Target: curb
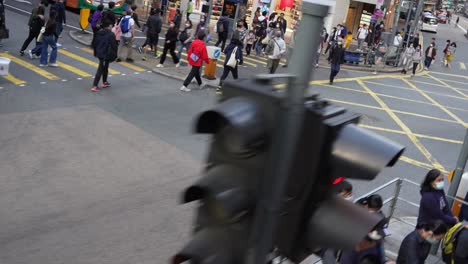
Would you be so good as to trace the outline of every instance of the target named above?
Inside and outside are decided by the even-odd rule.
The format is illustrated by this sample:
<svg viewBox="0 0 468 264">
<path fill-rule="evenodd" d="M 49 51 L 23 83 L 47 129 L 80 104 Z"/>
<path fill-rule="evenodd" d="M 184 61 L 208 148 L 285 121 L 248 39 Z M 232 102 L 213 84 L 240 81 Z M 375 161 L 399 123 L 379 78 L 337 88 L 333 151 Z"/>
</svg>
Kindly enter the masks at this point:
<svg viewBox="0 0 468 264">
<path fill-rule="evenodd" d="M 162 70 L 155 68 L 151 70 L 153 73 L 162 75 L 166 77 L 181 81 L 182 82 L 187 78 L 179 75 L 171 74 Z M 218 86 L 211 83 L 207 81 L 203 82 L 205 83 L 206 87 L 214 88 L 218 88 Z M 202 79 L 204 79 L 203 76 Z M 217 78 L 216 80 L 218 80 Z"/>
<path fill-rule="evenodd" d="M 92 44 L 76 36 L 79 34 L 85 35 L 86 34 L 91 34 L 89 33 L 81 33 L 77 31 L 70 30 L 68 34 L 69 34 L 70 38 L 76 41 L 81 44 L 86 46 L 90 46 Z"/>
</svg>

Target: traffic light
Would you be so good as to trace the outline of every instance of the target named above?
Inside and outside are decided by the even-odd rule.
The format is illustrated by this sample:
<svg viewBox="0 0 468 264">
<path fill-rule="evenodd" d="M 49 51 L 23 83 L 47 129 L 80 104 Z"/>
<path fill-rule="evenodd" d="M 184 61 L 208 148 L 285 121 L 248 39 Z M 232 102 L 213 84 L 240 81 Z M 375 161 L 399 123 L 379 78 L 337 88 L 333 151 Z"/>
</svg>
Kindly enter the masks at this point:
<svg viewBox="0 0 468 264">
<path fill-rule="evenodd" d="M 348 112 L 344 108 L 333 105 L 324 100 L 316 99 L 305 103 L 305 116 L 296 156 L 291 167 L 290 177 L 285 190 L 282 209 L 276 229 L 274 243 L 280 254 L 298 263 L 318 249 L 324 248 L 345 249 L 352 249 L 373 229 L 383 220 L 375 214 L 370 214 L 364 209 L 359 206 L 338 197 L 334 192 L 334 185 L 340 182 L 344 178 L 350 178 L 366 180 L 373 180 L 385 166 L 393 166 L 405 149 L 398 144 L 356 125 L 359 119 L 358 115 Z"/>
<path fill-rule="evenodd" d="M 243 263 L 247 250 L 251 247 L 256 205 L 261 196 L 261 186 L 265 179 L 265 171 L 278 115 L 282 108 L 282 95 L 270 90 L 264 90 L 262 85 L 253 81 L 243 81 L 224 86 L 223 95 L 219 103 L 214 109 L 203 112 L 195 121 L 195 133 L 212 134 L 207 162 L 201 178 L 183 192 L 182 202 L 187 203 L 195 201 L 199 202 L 192 240 L 181 249 L 171 260 L 173 264 L 177 264 L 186 262 L 204 264 L 234 264 Z"/>
</svg>

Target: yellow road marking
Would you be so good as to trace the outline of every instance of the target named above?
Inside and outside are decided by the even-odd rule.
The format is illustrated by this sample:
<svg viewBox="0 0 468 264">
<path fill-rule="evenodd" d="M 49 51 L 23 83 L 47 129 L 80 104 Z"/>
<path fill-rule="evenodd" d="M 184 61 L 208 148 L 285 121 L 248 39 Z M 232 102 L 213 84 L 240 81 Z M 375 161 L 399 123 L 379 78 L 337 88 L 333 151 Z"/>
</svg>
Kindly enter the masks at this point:
<svg viewBox="0 0 468 264">
<path fill-rule="evenodd" d="M 401 156 L 399 160 L 400 160 L 409 164 L 429 170 L 434 168 L 435 167 L 429 164 L 418 161 L 410 158 L 406 156 Z M 442 172 L 446 174 L 448 173 L 445 169 L 441 169 L 441 173 Z"/>
<path fill-rule="evenodd" d="M 14 76 L 10 74 L 6 74 L 8 75 L 1 76 L 5 79 L 11 82 L 16 85 L 18 85 L 25 84 L 26 82 L 26 81 L 19 79 Z"/>
<path fill-rule="evenodd" d="M 461 91 L 465 91 L 468 92 L 468 89 L 460 88 L 456 88 L 452 86 L 445 82 L 445 81 L 454 82 L 456 81 L 446 80 L 448 79 L 436 78 L 434 77 L 429 74 L 427 74 L 428 77 L 432 79 L 437 81 L 445 86 L 445 87 L 450 89 L 461 95 L 466 98 L 468 98 L 468 96 L 463 92 Z M 457 83 L 465 85 L 467 83 L 458 82 Z"/>
<path fill-rule="evenodd" d="M 50 80 L 59 80 L 60 78 L 54 74 L 50 73 L 43 69 L 35 65 L 15 57 L 10 54 L 6 53 L 0 53 L 0 56 L 5 57 L 9 59 L 15 63 L 20 65 Z"/>
<path fill-rule="evenodd" d="M 455 77 L 459 78 L 468 79 L 468 77 L 461 75 L 446 73 L 434 71 L 429 72 L 432 74 L 444 75 L 447 76 Z"/>
<path fill-rule="evenodd" d="M 135 71 L 142 72 L 147 70 L 143 68 L 126 62 L 120 62 L 116 63 L 119 64 Z M 94 54 L 94 51 L 92 49 L 88 48 L 79 48 L 87 53 Z"/>
<path fill-rule="evenodd" d="M 433 140 L 451 143 L 458 144 L 462 144 L 463 142 L 459 140 L 450 139 L 432 136 L 421 134 L 414 133 L 415 136 L 419 138 L 431 139 Z M 363 124 L 359 124 L 360 127 L 366 128 L 368 129 L 380 131 L 392 133 L 401 134 L 405 135 L 406 134 L 404 131 L 392 129 L 385 128 L 368 125 Z"/>
<path fill-rule="evenodd" d="M 58 66 L 64 69 L 74 73 L 82 77 L 91 77 L 92 75 L 79 69 L 67 64 L 65 64 L 61 62 L 57 62 Z"/>
<path fill-rule="evenodd" d="M 98 63 L 92 61 L 84 58 L 80 56 L 65 50 L 61 49 L 59 49 L 58 52 L 73 59 L 77 60 L 85 64 L 92 66 L 96 68 L 98 67 Z M 119 74 L 121 73 L 117 71 L 109 68 L 109 73 L 115 75 Z"/>
<path fill-rule="evenodd" d="M 246 61 L 246 56 L 243 56 L 243 63 L 249 65 L 253 67 L 257 67 L 257 65 L 253 63 Z M 219 59 L 222 60 L 224 63 L 226 56 L 223 54 L 222 53 L 220 57 L 223 57 L 223 59 Z"/>
<path fill-rule="evenodd" d="M 219 68 L 224 68 L 224 66 L 223 65 L 219 65 L 217 62 L 216 66 Z M 182 55 L 186 56 L 187 58 L 187 53 L 183 52 L 182 51 Z M 161 46 L 157 46 L 162 49 L 165 47 Z M 185 61 L 181 59 L 181 61 L 187 62 Z"/>
<path fill-rule="evenodd" d="M 460 66 L 460 67 L 462 70 L 466 70 L 467 69 L 465 64 L 463 62 L 459 62 Z"/>
<path fill-rule="evenodd" d="M 358 84 L 362 86 L 374 99 L 384 110 L 401 128 L 405 132 L 407 136 L 413 143 L 416 147 L 426 158 L 434 167 L 442 169 L 444 168 L 421 143 L 418 139 L 413 133 L 409 127 L 407 127 L 405 123 L 384 103 L 372 90 L 368 88 L 366 84 L 360 80 L 357 80 Z"/>
<path fill-rule="evenodd" d="M 415 90 L 417 91 L 424 97 L 438 107 L 443 111 L 453 118 L 456 121 L 462 125 L 466 127 L 468 127 L 467 124 L 456 115 L 450 111 L 428 95 L 413 84 L 406 80 L 402 80 Z"/>
<path fill-rule="evenodd" d="M 404 87 L 399 87 L 391 85 L 378 83 L 370 81 L 365 81 L 365 83 L 367 83 L 379 85 L 393 88 L 407 90 L 414 91 L 413 89 Z M 447 97 L 454 98 L 462 100 L 466 100 L 468 99 L 457 97 L 459 96 L 448 95 L 441 93 L 424 90 L 427 93 L 436 95 L 441 96 Z M 422 82 L 420 83 L 430 84 L 432 83 L 429 83 Z M 421 82 L 419 81 L 411 81 L 414 82 Z M 436 85 L 440 85 L 438 84 L 433 84 Z"/>
</svg>

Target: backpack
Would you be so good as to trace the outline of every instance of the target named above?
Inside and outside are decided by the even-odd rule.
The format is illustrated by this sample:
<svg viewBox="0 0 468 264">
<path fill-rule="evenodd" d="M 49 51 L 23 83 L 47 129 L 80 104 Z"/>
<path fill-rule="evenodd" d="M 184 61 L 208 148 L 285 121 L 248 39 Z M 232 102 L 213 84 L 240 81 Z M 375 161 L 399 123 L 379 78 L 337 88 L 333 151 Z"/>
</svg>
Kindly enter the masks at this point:
<svg viewBox="0 0 468 264">
<path fill-rule="evenodd" d="M 224 31 L 224 25 L 223 21 L 219 20 L 218 21 L 216 25 L 218 34 L 219 33 L 223 33 Z"/>
<path fill-rule="evenodd" d="M 179 40 L 183 43 L 189 38 L 186 30 L 183 30 L 180 34 L 179 36 Z"/>
<path fill-rule="evenodd" d="M 122 19 L 120 23 L 121 32 L 124 34 L 129 32 L 130 28 L 130 24 L 129 22 L 131 17 L 126 17 L 122 18 Z"/>
<path fill-rule="evenodd" d="M 468 230 L 468 222 L 463 221 L 458 223 L 451 228 L 449 230 L 446 234 L 442 242 L 441 249 L 442 247 L 442 258 L 444 262 L 450 264 L 454 263 L 453 260 L 453 254 L 455 250 L 457 242 L 457 238 L 460 232 L 464 229 Z"/>
</svg>

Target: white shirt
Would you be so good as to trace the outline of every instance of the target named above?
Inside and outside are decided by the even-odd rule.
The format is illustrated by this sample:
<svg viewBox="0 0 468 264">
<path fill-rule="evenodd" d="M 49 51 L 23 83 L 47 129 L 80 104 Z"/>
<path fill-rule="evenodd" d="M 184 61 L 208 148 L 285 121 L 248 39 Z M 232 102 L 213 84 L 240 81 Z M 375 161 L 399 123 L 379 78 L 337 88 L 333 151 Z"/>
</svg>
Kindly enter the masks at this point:
<svg viewBox="0 0 468 264">
<path fill-rule="evenodd" d="M 269 56 L 270 59 L 280 59 L 282 54 L 284 54 L 286 51 L 286 46 L 285 41 L 281 38 L 274 38 L 270 41 L 273 41 L 273 53 L 270 55 Z"/>
<path fill-rule="evenodd" d="M 358 38 L 362 40 L 366 38 L 368 34 L 368 29 L 366 28 L 360 28 L 358 32 Z"/>
<path fill-rule="evenodd" d="M 401 35 L 397 34 L 399 35 L 397 35 L 394 37 L 394 41 L 393 45 L 398 47 L 398 45 L 399 47 L 403 39 Z"/>
<path fill-rule="evenodd" d="M 135 24 L 135 22 L 131 16 L 129 15 L 128 15 L 123 18 L 122 19 L 119 24 L 119 28 L 120 26 L 120 24 L 124 18 L 130 18 L 129 21 L 129 31 L 126 33 L 122 33 L 121 36 L 129 38 L 133 37 L 132 36 L 132 30 Z"/>
</svg>

